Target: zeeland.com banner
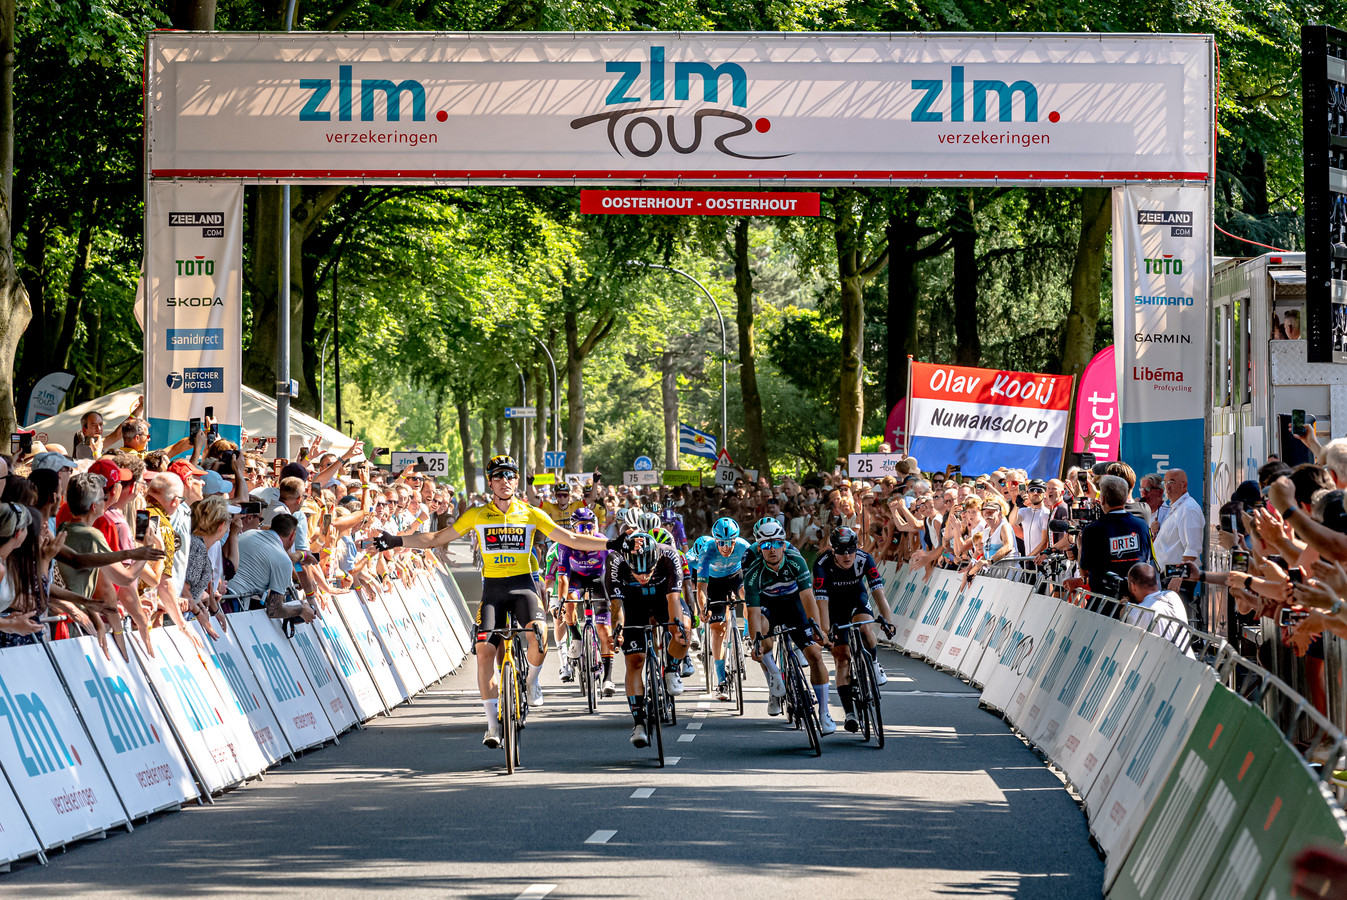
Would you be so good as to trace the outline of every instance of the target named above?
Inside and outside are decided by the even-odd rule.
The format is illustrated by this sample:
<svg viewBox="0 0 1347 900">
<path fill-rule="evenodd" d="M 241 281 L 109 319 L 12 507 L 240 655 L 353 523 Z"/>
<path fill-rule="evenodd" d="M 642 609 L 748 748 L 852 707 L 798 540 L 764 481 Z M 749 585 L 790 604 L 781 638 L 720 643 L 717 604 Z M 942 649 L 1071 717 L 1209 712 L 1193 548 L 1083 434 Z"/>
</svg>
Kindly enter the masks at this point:
<svg viewBox="0 0 1347 900">
<path fill-rule="evenodd" d="M 1206 188 L 1131 185 L 1113 189 L 1113 224 L 1114 228 L 1113 293 L 1115 342 L 1121 403 L 1121 458 L 1140 475 L 1182 468 L 1188 478 L 1188 492 L 1195 498 L 1203 498 L 1206 390 L 1205 375 L 1210 274 L 1211 235 Z"/>
<path fill-rule="evenodd" d="M 241 286 L 243 186 L 235 184 L 152 182 L 149 187 L 146 215 L 147 248 L 144 301 L 145 393 L 153 447 L 165 446 L 188 434 L 190 418 L 203 416 L 206 408 L 211 406 L 222 437 L 239 443 L 241 437 L 242 295 Z"/>
<path fill-rule="evenodd" d="M 1049 479 L 1059 475 L 1065 441 L 1072 386 L 1072 377 L 912 362 L 910 380 L 911 399 L 908 409 L 909 454 L 917 458 L 927 470 L 957 464 L 969 475 L 985 474 L 1001 466 L 1025 469 L 1030 478 Z"/>
<path fill-rule="evenodd" d="M 678 181 L 724 185 L 724 179 L 866 181 L 1048 182 L 1205 181 L 1211 156 L 1213 39 L 1210 35 L 593 33 L 545 34 L 249 34 L 153 32 L 148 36 L 146 106 L 149 171 L 153 178 L 218 177 L 245 179 L 569 183 L 578 180 L 614 185 Z"/>
</svg>

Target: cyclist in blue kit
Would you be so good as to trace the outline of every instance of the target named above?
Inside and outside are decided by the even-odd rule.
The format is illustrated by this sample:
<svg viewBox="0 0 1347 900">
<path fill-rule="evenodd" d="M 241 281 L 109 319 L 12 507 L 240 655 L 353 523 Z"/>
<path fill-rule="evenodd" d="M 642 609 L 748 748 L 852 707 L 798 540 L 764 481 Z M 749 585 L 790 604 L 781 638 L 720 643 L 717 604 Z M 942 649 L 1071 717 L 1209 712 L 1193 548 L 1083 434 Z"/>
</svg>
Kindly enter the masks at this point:
<svg viewBox="0 0 1347 900">
<path fill-rule="evenodd" d="M 728 700 L 725 663 L 726 645 L 725 609 L 727 604 L 742 599 L 743 563 L 751 545 L 741 537 L 739 525 L 732 518 L 724 517 L 714 523 L 711 536 L 714 549 L 705 548 L 698 554 L 695 575 L 698 605 L 704 610 L 709 625 L 717 684 L 716 696 L 721 700 Z"/>
</svg>

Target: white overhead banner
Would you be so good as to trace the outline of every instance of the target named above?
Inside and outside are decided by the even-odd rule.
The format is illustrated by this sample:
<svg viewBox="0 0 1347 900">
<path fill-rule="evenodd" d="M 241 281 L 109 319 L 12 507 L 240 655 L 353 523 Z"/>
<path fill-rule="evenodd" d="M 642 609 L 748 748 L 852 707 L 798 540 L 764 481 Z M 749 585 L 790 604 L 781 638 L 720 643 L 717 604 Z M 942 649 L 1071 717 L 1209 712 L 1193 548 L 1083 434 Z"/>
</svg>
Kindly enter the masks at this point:
<svg viewBox="0 0 1347 900">
<path fill-rule="evenodd" d="M 1213 38 L 1200 35 L 582 33 L 576 34 L 248 34 L 153 32 L 148 36 L 146 106 L 149 172 L 155 179 L 203 177 L 280 180 L 588 181 L 778 179 L 983 182 L 1012 180 L 1041 182 L 1204 181 L 1210 176 Z"/>
<path fill-rule="evenodd" d="M 1115 344 L 1121 402 L 1121 457 L 1138 473 L 1184 469 L 1192 497 L 1204 497 L 1207 391 L 1205 375 L 1212 243 L 1209 191 L 1204 187 L 1130 185 L 1113 189 L 1113 293 Z"/>
<path fill-rule="evenodd" d="M 189 433 L 189 420 L 212 409 L 222 437 L 238 443 L 241 437 L 243 187 L 239 184 L 151 182 L 148 186 L 145 227 L 147 236 L 143 304 L 145 396 L 153 446 L 166 446 Z"/>
</svg>

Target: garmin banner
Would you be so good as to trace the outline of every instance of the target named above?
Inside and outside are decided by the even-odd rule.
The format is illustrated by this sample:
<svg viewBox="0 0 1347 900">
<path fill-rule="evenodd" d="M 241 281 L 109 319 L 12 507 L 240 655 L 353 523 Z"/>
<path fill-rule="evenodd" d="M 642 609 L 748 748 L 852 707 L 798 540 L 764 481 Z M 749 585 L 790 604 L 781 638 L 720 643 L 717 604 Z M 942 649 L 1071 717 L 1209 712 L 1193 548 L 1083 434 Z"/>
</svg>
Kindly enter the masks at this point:
<svg viewBox="0 0 1347 900">
<path fill-rule="evenodd" d="M 243 187 L 235 184 L 153 182 L 149 185 L 146 218 L 147 249 L 143 307 L 145 396 L 153 446 L 166 446 L 189 433 L 189 420 L 212 408 L 222 437 L 239 443 L 241 437 L 242 295 Z"/>
<path fill-rule="evenodd" d="M 920 460 L 959 465 L 970 475 L 988 473 L 1002 466 L 1026 469 L 1030 478 L 1049 479 L 1059 476 L 1072 390 L 1072 377 L 920 363 L 911 362 L 908 414 L 909 454 Z"/>
<path fill-rule="evenodd" d="M 1205 188 L 1130 185 L 1113 189 L 1113 296 L 1115 343 L 1121 404 L 1121 458 L 1139 474 L 1181 469 L 1187 474 L 1190 495 L 1204 498 L 1206 381 L 1205 368 L 1212 241 L 1208 211 L 1209 193 Z"/>
<path fill-rule="evenodd" d="M 151 178 L 495 182 L 602 181 L 604 186 L 664 181 L 776 180 L 1006 182 L 1206 181 L 1211 157 L 1213 41 L 1210 35 L 689 33 L 449 34 L 244 34 L 159 32 L 148 34 L 146 103 L 148 165 Z"/>
</svg>

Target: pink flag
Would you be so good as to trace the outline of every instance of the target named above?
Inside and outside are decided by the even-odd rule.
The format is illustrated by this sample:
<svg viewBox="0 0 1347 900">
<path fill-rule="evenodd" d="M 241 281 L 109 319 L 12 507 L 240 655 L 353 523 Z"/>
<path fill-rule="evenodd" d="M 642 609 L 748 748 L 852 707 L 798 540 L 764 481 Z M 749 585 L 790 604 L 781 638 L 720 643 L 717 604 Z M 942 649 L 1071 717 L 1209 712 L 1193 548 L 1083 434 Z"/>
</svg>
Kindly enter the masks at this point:
<svg viewBox="0 0 1347 900">
<path fill-rule="evenodd" d="M 1093 452 L 1097 461 L 1113 461 L 1119 459 L 1120 405 L 1118 401 L 1117 376 L 1114 359 L 1114 345 L 1109 345 L 1099 352 L 1087 365 L 1081 377 L 1076 408 L 1073 448 L 1075 452 Z M 1087 441 L 1093 431 L 1093 438 Z"/>
</svg>

